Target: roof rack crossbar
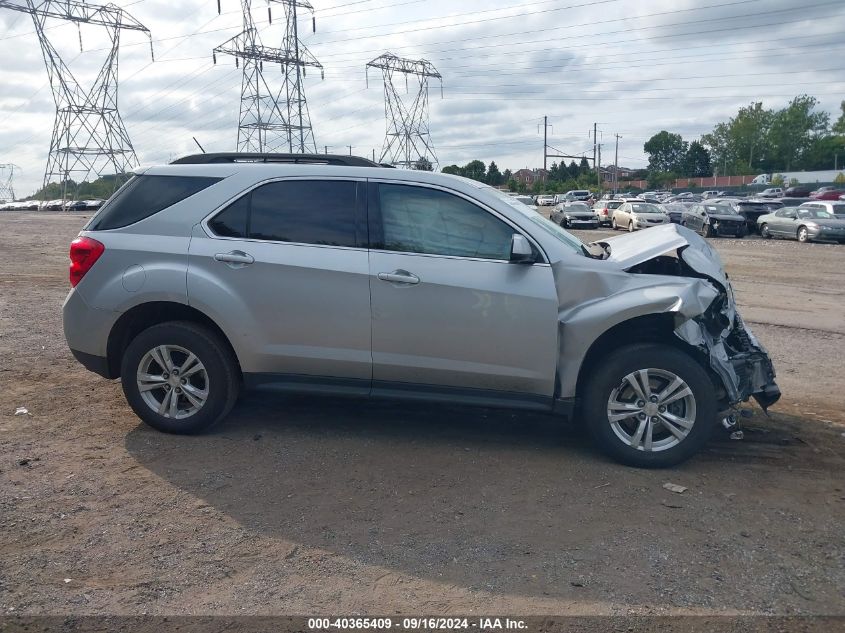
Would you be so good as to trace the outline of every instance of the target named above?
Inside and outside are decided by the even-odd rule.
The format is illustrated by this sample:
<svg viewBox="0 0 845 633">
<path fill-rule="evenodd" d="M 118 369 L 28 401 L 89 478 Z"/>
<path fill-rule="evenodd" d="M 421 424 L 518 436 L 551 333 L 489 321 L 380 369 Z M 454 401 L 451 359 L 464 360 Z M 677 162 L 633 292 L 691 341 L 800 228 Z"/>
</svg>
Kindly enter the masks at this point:
<svg viewBox="0 0 845 633">
<path fill-rule="evenodd" d="M 293 154 L 271 153 L 246 153 L 231 152 L 227 153 L 211 153 L 188 155 L 175 160 L 170 164 L 209 164 L 232 163 L 281 163 L 304 164 L 322 164 L 342 166 L 381 167 L 390 167 L 390 165 L 383 165 L 361 157 L 331 154 Z"/>
</svg>

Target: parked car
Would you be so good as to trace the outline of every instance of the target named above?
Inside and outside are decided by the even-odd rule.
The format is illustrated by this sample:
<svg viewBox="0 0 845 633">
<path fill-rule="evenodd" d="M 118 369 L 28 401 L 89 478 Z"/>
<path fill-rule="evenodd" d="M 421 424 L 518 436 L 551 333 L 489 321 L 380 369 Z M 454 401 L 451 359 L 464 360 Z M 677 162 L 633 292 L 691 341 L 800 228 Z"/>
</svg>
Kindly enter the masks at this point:
<svg viewBox="0 0 845 633">
<path fill-rule="evenodd" d="M 586 203 L 578 202 L 570 202 L 572 203 L 559 204 L 551 214 L 551 220 L 563 227 L 573 229 L 577 228 L 592 229 L 598 228 L 599 224 L 598 218 L 594 212 Z"/>
<path fill-rule="evenodd" d="M 554 196 L 548 195 L 539 195 L 536 199 L 537 206 L 554 206 Z"/>
<path fill-rule="evenodd" d="M 671 222 L 669 216 L 657 205 L 641 201 L 635 202 L 626 202 L 613 211 L 612 220 L 612 227 L 614 230 L 619 229 L 627 229 L 629 232 Z"/>
<path fill-rule="evenodd" d="M 757 220 L 760 216 L 771 212 L 783 206 L 781 202 L 774 200 L 763 200 L 743 199 L 732 197 L 730 198 L 711 198 L 707 200 L 707 204 L 717 204 L 730 206 L 734 212 L 744 217 L 749 233 L 758 231 Z"/>
<path fill-rule="evenodd" d="M 799 185 L 786 188 L 781 198 L 804 198 L 809 197 L 811 193 L 811 189 L 808 187 Z"/>
<path fill-rule="evenodd" d="M 812 200 L 814 201 L 807 202 L 800 205 L 801 208 L 805 208 L 823 210 L 840 219 L 845 218 L 845 204 L 842 204 L 838 201 L 828 201 Z"/>
<path fill-rule="evenodd" d="M 283 390 L 501 405 L 571 415 L 575 409 L 601 447 L 618 460 L 639 466 L 668 466 L 688 458 L 703 447 L 722 413 L 753 396 L 765 409 L 780 398 L 770 357 L 738 315 L 730 283 L 717 254 L 696 234 L 676 225 L 656 226 L 647 237 L 626 235 L 587 245 L 521 203 L 485 184 L 441 173 L 388 169 L 359 157 L 322 155 L 273 155 L 260 162 L 244 162 L 239 154 L 201 154 L 141 171 L 120 189 L 84 227 L 70 247 L 70 291 L 63 305 L 64 333 L 73 355 L 87 368 L 121 382 L 129 406 L 147 424 L 166 433 L 197 433 L 226 417 L 243 387 L 270 386 Z"/>
<path fill-rule="evenodd" d="M 705 200 L 711 198 L 716 197 L 720 195 L 720 192 L 715 190 L 707 190 L 709 191 L 705 191 L 701 194 L 702 196 L 702 200 Z"/>
<path fill-rule="evenodd" d="M 521 195 L 517 195 L 512 198 L 524 204 L 534 211 L 538 211 L 538 208 L 534 201 L 534 199 L 530 196 Z"/>
<path fill-rule="evenodd" d="M 796 239 L 800 242 L 807 242 L 819 240 L 830 241 L 836 241 L 845 244 L 845 219 L 837 219 L 834 215 L 823 209 L 798 207 L 785 207 L 771 214 L 764 215 L 759 218 L 761 236 L 768 239 L 774 237 Z"/>
<path fill-rule="evenodd" d="M 772 188 L 768 188 L 759 193 L 758 196 L 764 198 L 779 198 L 783 196 L 784 192 L 783 188 L 777 187 Z"/>
<path fill-rule="evenodd" d="M 745 237 L 748 233 L 745 217 L 739 214 L 729 205 L 712 203 L 708 202 L 692 205 L 683 215 L 681 224 L 699 233 L 705 237 L 714 237 L 726 235 L 737 237 Z"/>
<path fill-rule="evenodd" d="M 839 200 L 841 195 L 845 194 L 845 191 L 839 189 L 831 188 L 821 188 L 825 190 L 818 190 L 815 192 L 811 193 L 810 197 L 815 200 Z"/>
<path fill-rule="evenodd" d="M 602 198 L 593 205 L 593 210 L 601 226 L 610 226 L 612 218 L 612 211 L 623 204 L 623 200 L 611 199 L 606 199 Z"/>
<path fill-rule="evenodd" d="M 589 190 L 571 190 L 565 193 L 566 201 L 587 201 L 592 195 Z"/>
<path fill-rule="evenodd" d="M 675 202 L 673 203 L 664 203 L 660 205 L 663 210 L 668 216 L 671 222 L 677 224 L 681 224 L 683 215 L 689 207 L 684 204 Z"/>
</svg>

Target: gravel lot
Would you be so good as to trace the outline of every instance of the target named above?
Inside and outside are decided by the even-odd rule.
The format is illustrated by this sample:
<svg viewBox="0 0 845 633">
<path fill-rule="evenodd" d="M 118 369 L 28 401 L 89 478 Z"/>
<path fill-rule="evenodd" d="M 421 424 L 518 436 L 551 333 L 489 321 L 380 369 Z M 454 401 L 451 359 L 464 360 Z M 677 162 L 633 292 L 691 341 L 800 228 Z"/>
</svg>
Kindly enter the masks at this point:
<svg viewBox="0 0 845 633">
<path fill-rule="evenodd" d="M 67 290 L 67 245 L 88 215 L 0 212 L 0 457 L 0 614 L 385 614 L 506 613 L 531 614 L 845 614 L 845 371 L 845 246 L 754 240 L 715 240 L 734 281 L 743 316 L 773 355 L 784 397 L 768 418 L 756 411 L 741 442 L 719 435 L 699 458 L 671 471 L 645 471 L 618 466 L 595 452 L 578 428 L 545 416 L 487 410 L 276 396 L 247 397 L 213 434 L 197 437 L 166 436 L 142 426 L 125 405 L 119 385 L 86 372 L 70 357 L 61 332 L 60 307 Z M 682 495 L 664 490 L 666 481 L 689 487 Z M 30 414 L 14 416 L 19 405 Z"/>
</svg>

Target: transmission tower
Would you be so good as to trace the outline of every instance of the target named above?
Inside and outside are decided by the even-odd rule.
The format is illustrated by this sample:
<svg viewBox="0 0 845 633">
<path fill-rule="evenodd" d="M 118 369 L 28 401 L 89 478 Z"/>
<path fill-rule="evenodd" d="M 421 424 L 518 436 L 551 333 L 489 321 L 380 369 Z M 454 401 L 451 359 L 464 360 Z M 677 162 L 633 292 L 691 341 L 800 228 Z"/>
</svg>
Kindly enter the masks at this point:
<svg viewBox="0 0 845 633">
<path fill-rule="evenodd" d="M 0 202 L 10 202 L 15 201 L 15 196 L 13 184 L 15 170 L 20 170 L 19 166 L 10 163 L 8 164 L 0 164 Z"/>
<path fill-rule="evenodd" d="M 93 173 L 100 177 L 107 170 L 115 172 L 115 186 L 120 178 L 139 163 L 118 109 L 118 55 L 121 30 L 141 31 L 149 37 L 152 55 L 152 40 L 148 29 L 125 11 L 113 4 L 97 5 L 75 0 L 26 0 L 18 2 L 0 0 L 0 8 L 31 14 L 43 54 L 56 107 L 56 114 L 43 187 L 58 178 L 65 196 L 71 180 L 79 184 Z M 105 60 L 92 86 L 86 92 L 48 38 L 46 25 L 48 20 L 71 21 L 77 25 L 80 47 L 82 51 L 81 23 L 105 27 L 110 43 Z"/>
<path fill-rule="evenodd" d="M 286 26 L 280 49 L 263 45 L 251 13 L 252 0 L 241 0 L 243 15 L 243 31 L 213 50 L 215 64 L 218 53 L 235 56 L 236 66 L 243 65 L 242 84 L 237 146 L 238 152 L 272 152 L 281 150 L 291 153 L 316 153 L 316 144 L 311 124 L 303 83 L 307 67 L 318 68 L 324 78 L 323 67 L 300 41 L 297 26 L 297 9 L 304 9 L 312 13 L 312 31 L 316 29 L 313 6 L 305 0 L 268 0 L 268 5 L 275 4 L 284 7 Z M 280 87 L 272 89 L 264 74 L 264 62 L 281 65 L 283 79 Z M 268 6 L 268 19 L 272 23 L 272 7 Z"/>
<path fill-rule="evenodd" d="M 417 168 L 423 165 L 433 168 L 437 167 L 437 160 L 430 138 L 428 111 L 428 78 L 440 80 L 442 97 L 442 77 L 429 61 L 402 59 L 391 53 L 387 52 L 366 64 L 367 72 L 371 67 L 382 70 L 385 95 L 386 135 L 379 161 L 408 168 Z M 397 91 L 394 81 L 394 73 L 404 74 L 407 92 L 409 76 L 417 78 L 418 88 L 413 102 L 407 104 Z"/>
</svg>

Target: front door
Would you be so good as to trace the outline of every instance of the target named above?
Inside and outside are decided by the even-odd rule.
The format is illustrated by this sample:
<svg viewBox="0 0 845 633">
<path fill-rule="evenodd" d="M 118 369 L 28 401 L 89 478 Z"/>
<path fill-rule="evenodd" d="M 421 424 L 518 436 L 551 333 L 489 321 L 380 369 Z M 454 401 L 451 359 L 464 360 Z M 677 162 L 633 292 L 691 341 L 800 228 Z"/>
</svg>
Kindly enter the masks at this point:
<svg viewBox="0 0 845 633">
<path fill-rule="evenodd" d="M 552 397 L 558 352 L 557 295 L 550 265 L 544 263 L 518 264 L 508 262 L 513 234 L 520 232 L 499 216 L 458 194 L 438 188 L 382 182 L 371 183 L 368 196 L 370 229 L 370 280 L 372 320 L 373 391 L 377 393 L 380 386 L 403 385 L 408 388 L 491 390 L 513 394 Z"/>
</svg>

